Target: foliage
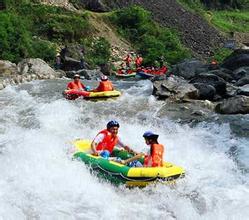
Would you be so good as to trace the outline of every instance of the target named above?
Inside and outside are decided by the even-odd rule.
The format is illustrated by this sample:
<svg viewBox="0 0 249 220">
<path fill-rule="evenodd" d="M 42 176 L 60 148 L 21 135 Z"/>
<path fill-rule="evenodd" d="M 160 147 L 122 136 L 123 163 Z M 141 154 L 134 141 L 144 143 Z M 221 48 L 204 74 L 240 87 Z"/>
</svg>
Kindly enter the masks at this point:
<svg viewBox="0 0 249 220">
<path fill-rule="evenodd" d="M 110 49 L 110 45 L 108 41 L 105 38 L 101 37 L 99 38 L 91 39 L 87 39 L 82 43 L 85 45 L 86 49 L 85 48 L 86 58 L 86 62 L 90 64 L 91 67 L 96 67 L 94 66 L 104 64 L 108 62 L 111 54 Z"/>
<path fill-rule="evenodd" d="M 211 61 L 213 59 L 217 61 L 218 63 L 222 63 L 223 60 L 230 55 L 233 51 L 229 49 L 225 48 L 219 48 L 221 49 L 217 49 L 214 54 L 214 56 L 209 60 Z"/>
<path fill-rule="evenodd" d="M 161 27 L 152 21 L 151 13 L 138 6 L 133 6 L 131 7 L 117 11 L 110 16 L 110 20 L 117 26 L 120 34 L 134 44 L 135 48 L 141 53 L 144 58 L 144 63 L 148 65 L 155 65 L 155 61 L 162 57 L 166 58 L 167 61 L 171 63 L 175 63 L 189 56 L 189 52 L 182 46 L 178 35 L 176 31 L 167 28 Z"/>
</svg>

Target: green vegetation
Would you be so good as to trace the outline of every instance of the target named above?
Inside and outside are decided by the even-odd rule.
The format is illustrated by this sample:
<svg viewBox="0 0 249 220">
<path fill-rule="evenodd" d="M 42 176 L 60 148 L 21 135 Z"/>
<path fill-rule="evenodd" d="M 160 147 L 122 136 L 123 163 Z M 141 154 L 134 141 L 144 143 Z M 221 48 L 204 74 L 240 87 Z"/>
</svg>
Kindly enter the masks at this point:
<svg viewBox="0 0 249 220">
<path fill-rule="evenodd" d="M 92 67 L 108 60 L 110 55 L 110 45 L 103 39 L 89 40 L 92 37 L 88 34 L 92 32 L 88 19 L 87 13 L 77 13 L 58 7 L 36 4 L 36 1 L 22 0 L 17 1 L 11 0 L 6 0 L 5 4 L 8 10 L 0 11 L 0 59 L 6 59 L 13 62 L 17 62 L 26 57 L 41 58 L 48 62 L 53 63 L 55 58 L 56 52 L 60 46 L 85 42 L 92 42 L 82 46 L 89 52 L 86 58 Z"/>
<path fill-rule="evenodd" d="M 155 61 L 159 59 L 160 57 L 164 57 L 168 62 L 172 64 L 177 62 L 185 58 L 191 56 L 188 50 L 181 45 L 180 39 L 176 31 L 166 28 L 161 27 L 152 21 L 151 14 L 147 11 L 140 7 L 136 6 L 133 6 L 128 8 L 114 12 L 110 17 L 110 19 L 116 26 L 120 34 L 134 44 L 134 46 L 138 51 L 144 57 L 144 61 L 145 65 L 156 65 Z"/>
<path fill-rule="evenodd" d="M 223 31 L 228 33 L 229 32 L 249 32 L 249 11 L 245 12 L 247 11 L 214 11 L 213 13 L 212 11 L 211 23 Z"/>
</svg>

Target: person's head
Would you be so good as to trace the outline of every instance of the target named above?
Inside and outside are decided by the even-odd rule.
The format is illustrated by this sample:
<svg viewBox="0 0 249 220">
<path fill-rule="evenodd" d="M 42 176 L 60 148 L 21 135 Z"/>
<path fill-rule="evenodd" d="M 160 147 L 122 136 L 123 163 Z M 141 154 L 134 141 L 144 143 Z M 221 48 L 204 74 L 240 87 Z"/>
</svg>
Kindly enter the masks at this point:
<svg viewBox="0 0 249 220">
<path fill-rule="evenodd" d="M 113 136 L 117 136 L 119 127 L 119 123 L 117 121 L 113 120 L 111 122 L 110 120 L 107 124 L 107 129 Z"/>
<path fill-rule="evenodd" d="M 75 82 L 76 81 L 79 81 L 80 79 L 80 75 L 79 74 L 75 74 L 73 78 Z"/>
<path fill-rule="evenodd" d="M 101 81 L 107 81 L 108 79 L 109 78 L 105 75 L 102 75 L 101 77 Z"/>
<path fill-rule="evenodd" d="M 146 131 L 143 135 L 144 138 L 147 145 L 155 144 L 155 143 L 157 144 L 158 143 L 158 139 L 159 135 L 154 133 L 150 131 Z"/>
</svg>

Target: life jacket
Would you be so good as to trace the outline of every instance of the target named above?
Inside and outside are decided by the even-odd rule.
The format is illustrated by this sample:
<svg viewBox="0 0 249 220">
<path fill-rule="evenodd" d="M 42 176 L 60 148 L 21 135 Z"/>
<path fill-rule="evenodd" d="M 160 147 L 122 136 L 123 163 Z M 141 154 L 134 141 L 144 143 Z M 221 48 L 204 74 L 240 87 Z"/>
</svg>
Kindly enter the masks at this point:
<svg viewBox="0 0 249 220">
<path fill-rule="evenodd" d="M 75 89 L 73 90 L 84 89 L 85 88 L 83 84 L 79 81 L 78 82 L 72 81 L 73 82 L 69 82 L 67 86 L 68 89 Z"/>
<path fill-rule="evenodd" d="M 98 135 L 100 134 L 104 134 L 104 139 L 97 145 L 96 150 L 99 151 L 104 150 L 108 150 L 111 154 L 115 146 L 118 142 L 118 137 L 113 137 L 111 133 L 106 129 L 98 133 Z"/>
<path fill-rule="evenodd" d="M 128 65 L 132 60 L 133 59 L 129 56 L 127 56 L 124 60 Z"/>
<path fill-rule="evenodd" d="M 137 58 L 136 57 L 135 64 L 139 66 L 142 64 L 143 58 L 141 57 Z"/>
<path fill-rule="evenodd" d="M 101 81 L 97 89 L 95 89 L 99 92 L 104 91 L 112 91 L 113 89 L 113 87 L 112 82 L 107 80 L 108 81 Z"/>
<path fill-rule="evenodd" d="M 144 161 L 144 166 L 151 167 L 158 167 L 163 166 L 163 160 L 164 146 L 160 144 L 154 144 L 152 145 L 150 151 L 151 149 L 150 155 L 146 155 Z"/>
</svg>

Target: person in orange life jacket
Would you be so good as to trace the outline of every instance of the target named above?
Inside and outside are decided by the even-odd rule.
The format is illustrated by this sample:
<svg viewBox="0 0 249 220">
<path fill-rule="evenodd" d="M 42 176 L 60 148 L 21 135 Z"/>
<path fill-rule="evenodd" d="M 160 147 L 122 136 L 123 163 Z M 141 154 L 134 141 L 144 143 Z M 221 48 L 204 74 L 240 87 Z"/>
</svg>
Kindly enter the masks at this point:
<svg viewBox="0 0 249 220">
<path fill-rule="evenodd" d="M 137 55 L 136 60 L 135 58 L 135 62 L 136 68 L 138 68 L 142 65 L 143 59 L 140 55 Z"/>
<path fill-rule="evenodd" d="M 104 75 L 102 75 L 101 78 L 101 82 L 100 82 L 98 87 L 95 89 L 91 91 L 95 92 L 109 91 L 113 91 L 114 89 L 112 82 L 108 80 L 108 77 Z"/>
<path fill-rule="evenodd" d="M 132 55 L 128 54 L 127 55 L 123 60 L 125 61 L 127 69 L 128 68 L 130 68 L 130 64 L 132 60 L 131 56 Z"/>
<path fill-rule="evenodd" d="M 113 120 L 107 123 L 107 128 L 99 132 L 92 142 L 91 144 L 92 154 L 96 156 L 101 155 L 101 154 L 104 150 L 105 152 L 108 151 L 109 153 L 110 156 L 115 146 L 119 146 L 119 147 L 123 148 L 129 152 L 137 154 L 134 151 L 124 144 L 123 144 L 118 135 L 119 124 L 117 121 Z"/>
<path fill-rule="evenodd" d="M 79 74 L 75 74 L 73 78 L 75 80 L 73 81 L 68 83 L 67 88 L 67 90 L 75 90 L 82 91 L 86 90 L 86 88 L 80 81 L 80 76 Z"/>
<path fill-rule="evenodd" d="M 144 166 L 147 167 L 158 167 L 163 166 L 163 162 L 164 146 L 158 143 L 158 139 L 159 135 L 152 133 L 154 132 L 148 131 L 144 133 L 143 136 L 145 139 L 146 144 L 150 146 L 150 149 L 147 155 L 145 155 L 144 162 Z"/>
</svg>

